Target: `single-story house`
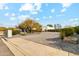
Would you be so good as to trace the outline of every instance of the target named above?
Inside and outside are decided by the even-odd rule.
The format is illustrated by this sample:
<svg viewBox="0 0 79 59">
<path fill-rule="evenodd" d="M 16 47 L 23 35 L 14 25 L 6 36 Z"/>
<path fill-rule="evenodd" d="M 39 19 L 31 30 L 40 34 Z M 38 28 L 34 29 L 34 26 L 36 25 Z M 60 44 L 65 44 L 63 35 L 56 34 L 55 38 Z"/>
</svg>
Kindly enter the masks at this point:
<svg viewBox="0 0 79 59">
<path fill-rule="evenodd" d="M 54 27 L 44 26 L 42 27 L 42 31 L 52 30 L 56 29 Z"/>
</svg>

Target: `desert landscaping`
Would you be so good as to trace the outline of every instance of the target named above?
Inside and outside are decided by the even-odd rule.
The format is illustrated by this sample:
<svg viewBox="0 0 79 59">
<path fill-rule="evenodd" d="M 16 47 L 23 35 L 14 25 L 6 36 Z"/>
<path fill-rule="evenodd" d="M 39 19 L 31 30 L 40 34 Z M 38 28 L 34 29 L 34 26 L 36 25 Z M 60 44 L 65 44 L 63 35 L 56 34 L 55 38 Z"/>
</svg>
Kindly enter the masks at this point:
<svg viewBox="0 0 79 59">
<path fill-rule="evenodd" d="M 8 3 L 4 4 L 0 4 L 0 20 L 1 18 L 0 23 L 0 56 L 79 56 L 79 12 L 78 14 L 79 9 L 78 7 L 79 4 L 74 3 L 70 4 L 65 4 L 59 3 L 53 4 L 55 3 Z"/>
<path fill-rule="evenodd" d="M 3 33 L 4 32 L 1 36 L 1 39 L 6 47 L 3 48 L 7 50 L 7 51 L 6 53 L 10 51 L 11 52 L 6 55 L 10 55 L 9 54 L 11 55 L 20 56 L 24 55 L 22 56 L 33 55 L 31 56 L 35 55 L 42 56 L 46 55 L 50 56 L 59 55 L 61 56 L 62 55 L 66 56 L 79 55 L 78 51 L 79 52 L 78 48 L 79 50 L 79 43 L 78 39 L 79 41 L 77 34 L 78 36 L 79 31 L 78 33 L 79 28 L 78 26 L 76 27 L 71 27 L 63 28 L 57 27 L 54 29 L 52 29 L 48 28 L 50 29 L 45 28 L 47 29 L 44 28 L 42 32 L 42 28 L 38 22 L 38 26 L 36 22 L 36 25 L 32 25 L 35 24 L 32 20 L 29 19 L 25 21 L 23 25 L 23 23 L 21 24 L 17 27 L 16 28 L 1 28 L 1 30 L 3 29 Z M 12 37 L 6 35 L 11 34 L 6 30 L 10 30 L 12 31 L 11 35 Z M 1 54 L 5 55 L 5 53 L 3 54 L 4 53 L 0 53 Z M 26 25 L 24 27 L 24 24 L 28 24 Z M 44 49 L 44 51 L 42 50 L 40 49 Z M 50 24 L 49 27 L 51 27 Z M 27 52 L 24 52 L 25 51 Z M 48 52 L 45 52 L 46 51 Z M 57 52 L 58 51 L 60 52 Z"/>
</svg>

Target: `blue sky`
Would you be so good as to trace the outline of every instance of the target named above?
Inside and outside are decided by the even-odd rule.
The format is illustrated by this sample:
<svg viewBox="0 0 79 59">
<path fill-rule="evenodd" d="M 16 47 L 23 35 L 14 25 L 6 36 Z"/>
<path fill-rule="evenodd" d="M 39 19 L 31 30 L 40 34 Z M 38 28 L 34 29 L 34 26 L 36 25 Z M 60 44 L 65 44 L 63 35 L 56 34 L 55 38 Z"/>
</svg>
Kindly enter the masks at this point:
<svg viewBox="0 0 79 59">
<path fill-rule="evenodd" d="M 70 3 L 37 3 L 39 4 L 35 3 L 0 3 L 0 26 L 13 26 L 17 25 L 23 21 L 27 18 L 30 18 L 40 23 L 45 26 L 45 25 L 49 24 L 53 24 L 51 25 L 56 24 L 61 24 L 62 26 L 73 25 L 71 26 L 78 25 L 79 25 L 78 22 L 79 24 L 79 4 L 77 3 L 72 3 L 74 4 Z"/>
</svg>

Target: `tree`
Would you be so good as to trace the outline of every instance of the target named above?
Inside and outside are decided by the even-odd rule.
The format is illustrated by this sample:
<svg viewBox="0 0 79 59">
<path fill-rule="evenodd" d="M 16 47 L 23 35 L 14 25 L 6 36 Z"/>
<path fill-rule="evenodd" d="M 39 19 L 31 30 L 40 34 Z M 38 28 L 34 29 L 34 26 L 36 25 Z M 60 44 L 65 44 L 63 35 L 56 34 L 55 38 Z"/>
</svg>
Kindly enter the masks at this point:
<svg viewBox="0 0 79 59">
<path fill-rule="evenodd" d="M 53 27 L 53 25 L 51 24 L 49 24 L 46 26 Z"/>
<path fill-rule="evenodd" d="M 34 29 L 35 27 L 35 31 L 39 31 L 40 29 L 40 32 L 42 28 L 40 24 L 37 22 L 31 19 L 26 19 L 25 21 L 20 24 L 19 24 L 18 28 L 22 29 L 23 32 L 32 32 Z"/>
<path fill-rule="evenodd" d="M 57 29 L 61 29 L 61 25 L 59 24 L 54 24 L 54 28 Z"/>
<path fill-rule="evenodd" d="M 25 32 L 26 25 L 24 23 L 20 23 L 22 24 L 19 24 L 18 28 L 19 28 L 23 31 L 21 32 Z"/>
<path fill-rule="evenodd" d="M 36 23 L 33 24 L 32 29 L 36 29 L 34 30 L 38 32 L 42 31 L 42 26 L 40 24 L 36 22 Z"/>
</svg>

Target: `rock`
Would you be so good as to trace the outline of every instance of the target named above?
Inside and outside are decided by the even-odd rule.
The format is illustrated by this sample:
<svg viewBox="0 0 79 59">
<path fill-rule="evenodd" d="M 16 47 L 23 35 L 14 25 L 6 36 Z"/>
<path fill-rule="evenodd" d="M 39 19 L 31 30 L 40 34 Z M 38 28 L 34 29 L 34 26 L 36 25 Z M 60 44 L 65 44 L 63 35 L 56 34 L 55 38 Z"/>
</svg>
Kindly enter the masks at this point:
<svg viewBox="0 0 79 59">
<path fill-rule="evenodd" d="M 77 37 L 76 37 L 68 36 L 70 37 L 66 37 L 64 38 L 64 42 L 70 42 L 68 43 L 78 44 L 79 41 Z"/>
</svg>

